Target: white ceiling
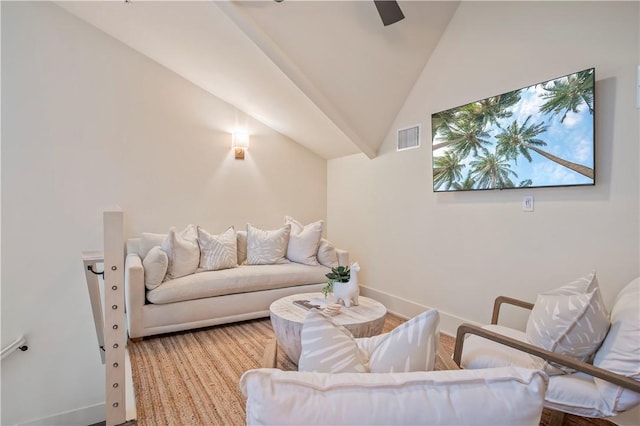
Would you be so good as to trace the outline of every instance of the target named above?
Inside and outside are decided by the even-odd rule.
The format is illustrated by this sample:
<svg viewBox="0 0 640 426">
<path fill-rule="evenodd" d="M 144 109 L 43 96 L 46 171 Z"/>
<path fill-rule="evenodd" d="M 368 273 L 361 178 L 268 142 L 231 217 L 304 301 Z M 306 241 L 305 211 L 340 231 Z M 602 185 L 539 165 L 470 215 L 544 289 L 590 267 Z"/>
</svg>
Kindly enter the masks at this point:
<svg viewBox="0 0 640 426">
<path fill-rule="evenodd" d="M 327 159 L 362 152 L 373 159 L 407 96 L 458 6 L 458 1 L 411 1 L 399 2 L 406 19 L 384 28 L 373 1 L 237 1 L 132 1 L 128 3 L 121 1 L 76 1 L 56 3 L 75 15 L 232 105 Z"/>
</svg>

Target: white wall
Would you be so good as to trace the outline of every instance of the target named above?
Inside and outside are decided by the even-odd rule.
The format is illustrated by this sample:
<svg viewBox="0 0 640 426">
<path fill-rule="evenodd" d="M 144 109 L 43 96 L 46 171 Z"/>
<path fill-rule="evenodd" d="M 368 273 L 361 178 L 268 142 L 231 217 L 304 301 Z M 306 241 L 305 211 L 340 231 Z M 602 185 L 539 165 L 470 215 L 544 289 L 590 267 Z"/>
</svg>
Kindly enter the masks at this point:
<svg viewBox="0 0 640 426">
<path fill-rule="evenodd" d="M 100 360 L 81 260 L 82 250 L 102 248 L 102 210 L 118 204 L 126 213 L 126 234 L 131 235 L 144 231 L 167 232 L 170 226 L 184 227 L 188 223 L 200 224 L 212 233 L 224 231 L 230 224 L 242 229 L 248 221 L 266 228 L 281 226 L 285 213 L 306 222 L 326 217 L 326 161 L 265 126 L 238 113 L 239 124 L 247 124 L 253 136 L 245 161 L 233 160 L 229 134 L 237 122 L 235 109 L 67 13 L 52 3 L 2 1 L 2 347 L 24 332 L 30 350 L 16 353 L 2 362 L 2 424 L 16 424 L 71 411 L 54 421 L 71 421 L 80 409 L 104 404 L 104 370 Z M 78 416 L 77 424 L 88 424 L 102 419 Z"/>
<path fill-rule="evenodd" d="M 363 282 L 369 287 L 422 305 L 437 308 L 446 315 L 483 323 L 490 319 L 493 299 L 500 293 L 533 301 L 537 293 L 558 286 L 596 269 L 606 302 L 610 304 L 616 292 L 639 273 L 639 113 L 635 106 L 635 75 L 639 59 L 638 2 L 463 2 L 460 6 L 398 116 L 377 158 L 368 161 L 362 154 L 329 161 L 328 170 L 328 208 L 329 236 L 338 246 L 347 247 L 362 267 Z M 430 114 L 593 66 L 596 70 L 596 162 L 597 186 L 591 187 L 527 189 L 433 194 L 432 187 Z M 395 151 L 395 129 L 422 124 L 422 148 L 403 152 Z M 535 212 L 522 213 L 521 204 L 524 194 L 535 196 Z"/>
</svg>

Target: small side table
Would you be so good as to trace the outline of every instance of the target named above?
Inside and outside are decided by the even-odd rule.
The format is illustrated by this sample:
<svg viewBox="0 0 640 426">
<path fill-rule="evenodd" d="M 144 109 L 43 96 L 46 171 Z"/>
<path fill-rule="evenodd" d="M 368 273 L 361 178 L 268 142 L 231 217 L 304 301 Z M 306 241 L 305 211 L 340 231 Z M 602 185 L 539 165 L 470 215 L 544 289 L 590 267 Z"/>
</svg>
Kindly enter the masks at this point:
<svg viewBox="0 0 640 426">
<path fill-rule="evenodd" d="M 292 361 L 297 364 L 301 353 L 301 332 L 303 323 L 308 311 L 292 302 L 298 300 L 324 300 L 322 293 L 305 293 L 288 296 L 277 300 L 270 305 L 270 316 L 275 335 L 281 347 Z M 380 302 L 367 297 L 359 296 L 359 305 L 348 308 L 343 307 L 338 315 L 331 317 L 333 322 L 346 328 L 356 337 L 368 337 L 382 333 L 387 310 Z"/>
</svg>

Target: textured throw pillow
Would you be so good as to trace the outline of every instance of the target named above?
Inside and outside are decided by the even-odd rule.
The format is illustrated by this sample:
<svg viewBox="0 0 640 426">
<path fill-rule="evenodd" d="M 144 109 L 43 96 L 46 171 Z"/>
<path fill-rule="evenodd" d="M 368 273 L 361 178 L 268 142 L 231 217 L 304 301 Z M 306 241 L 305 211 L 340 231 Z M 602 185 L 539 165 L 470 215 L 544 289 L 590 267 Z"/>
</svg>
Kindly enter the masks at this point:
<svg viewBox="0 0 640 426">
<path fill-rule="evenodd" d="M 359 348 L 350 332 L 344 326 L 338 326 L 316 309 L 312 309 L 308 313 L 303 324 L 301 335 L 301 354 L 298 365 L 298 370 L 302 372 L 318 372 L 333 373 L 364 372 L 368 371 L 366 354 Z"/>
<path fill-rule="evenodd" d="M 317 254 L 320 241 L 324 226 L 324 221 L 320 220 L 304 226 L 299 222 L 291 217 L 285 215 L 285 224 L 291 225 L 291 231 L 286 256 L 290 261 L 314 266 L 318 265 Z"/>
<path fill-rule="evenodd" d="M 165 280 L 173 279 L 195 273 L 198 267 L 200 256 L 199 246 L 197 240 L 197 232 L 194 225 L 190 225 L 179 233 L 173 227 L 170 231 L 163 243 L 162 248 L 166 253 L 168 257 L 168 268 Z"/>
<path fill-rule="evenodd" d="M 152 290 L 160 285 L 164 281 L 168 266 L 168 255 L 163 251 L 159 245 L 149 250 L 143 261 L 144 277 L 145 285 L 148 290 Z"/>
<path fill-rule="evenodd" d="M 611 315 L 611 325 L 610 330 L 602 345 L 598 350 L 594 359 L 594 365 L 624 376 L 640 381 L 640 317 L 639 313 L 640 297 L 640 278 L 636 278 L 624 287 L 618 294 L 612 308 Z M 593 378 L 598 390 L 613 412 L 620 412 L 628 410 L 640 403 L 640 394 L 598 378 Z"/>
<path fill-rule="evenodd" d="M 320 242 L 317 254 L 317 259 L 320 264 L 327 267 L 332 268 L 339 266 L 338 258 L 336 250 L 332 243 L 327 240 L 322 238 Z"/>
<path fill-rule="evenodd" d="M 573 357 L 586 362 L 599 346 L 605 337 L 609 328 L 609 316 L 600 293 L 595 273 L 593 271 L 589 276 L 580 279 L 557 289 L 540 294 L 537 298 L 527 323 L 526 330 L 527 339 L 533 344 L 551 351 Z M 551 368 L 546 371 L 550 374 L 557 374 L 561 372 Z"/>
<path fill-rule="evenodd" d="M 287 247 L 290 235 L 291 225 L 286 225 L 278 230 L 262 230 L 249 224 L 247 226 L 247 265 L 265 265 L 285 263 L 289 262 L 286 258 Z"/>
<path fill-rule="evenodd" d="M 199 271 L 213 271 L 237 267 L 237 240 L 235 231 L 232 226 L 223 233 L 219 235 L 212 235 L 198 226 L 198 240 L 200 251 Z"/>
<path fill-rule="evenodd" d="M 401 324 L 389 333 L 367 338 L 356 339 L 358 346 L 368 354 L 370 372 L 375 373 L 406 372 L 415 371 L 434 371 L 439 337 L 439 314 L 437 310 L 431 309 Z"/>
</svg>

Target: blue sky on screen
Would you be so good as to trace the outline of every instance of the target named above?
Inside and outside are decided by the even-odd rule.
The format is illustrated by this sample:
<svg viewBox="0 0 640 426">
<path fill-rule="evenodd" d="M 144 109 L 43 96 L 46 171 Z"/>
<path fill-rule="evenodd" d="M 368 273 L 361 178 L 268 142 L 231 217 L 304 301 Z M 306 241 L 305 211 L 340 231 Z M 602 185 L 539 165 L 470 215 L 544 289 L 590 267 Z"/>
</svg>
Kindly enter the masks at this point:
<svg viewBox="0 0 640 426">
<path fill-rule="evenodd" d="M 546 122 L 548 129 L 537 137 L 548 144 L 539 148 L 563 159 L 589 167 L 593 169 L 593 118 L 585 104 L 581 104 L 577 113 L 568 112 L 565 120 L 561 123 L 562 114 L 542 114 L 538 112 L 540 107 L 545 101 L 540 97 L 544 92 L 542 85 L 537 85 L 521 90 L 521 101 L 512 108 L 513 116 L 501 122 L 503 128 L 516 119 L 520 125 L 531 114 L 530 123 Z M 512 165 L 512 170 L 518 174 L 518 181 L 531 178 L 534 186 L 565 185 L 592 183 L 592 180 L 567 168 L 545 158 L 536 153 L 531 152 L 532 162 L 530 163 L 523 157 L 518 158 L 517 165 Z M 489 131 L 492 136 L 500 133 L 500 129 L 494 128 Z"/>
<path fill-rule="evenodd" d="M 577 113 L 569 112 L 561 124 L 562 114 L 540 113 L 539 108 L 545 101 L 540 97 L 544 92 L 544 83 L 525 88 L 520 91 L 521 100 L 508 110 L 513 113 L 511 117 L 500 120 L 500 126 L 506 128 L 516 119 L 520 125 L 531 115 L 528 125 L 544 122 L 548 126 L 546 131 L 539 134 L 537 138 L 546 142 L 546 146 L 540 146 L 539 148 L 563 159 L 592 168 L 594 167 L 593 137 L 593 117 L 584 103 L 580 105 Z M 593 180 L 556 163 L 530 150 L 532 162 L 520 155 L 516 161 L 510 161 L 511 168 L 518 176 L 511 176 L 512 180 L 517 187 L 524 180 L 529 179 L 533 181 L 532 186 L 552 186 L 563 185 L 592 184 Z M 495 124 L 487 129 L 492 145 L 487 147 L 489 151 L 494 152 L 496 140 L 495 136 L 502 132 Z M 463 161 L 465 168 L 462 172 L 463 176 L 467 175 L 468 170 L 467 166 L 473 159 L 471 155 Z M 434 151 L 434 157 L 443 155 L 451 146 Z M 443 142 L 439 137 L 433 143 Z"/>
</svg>

